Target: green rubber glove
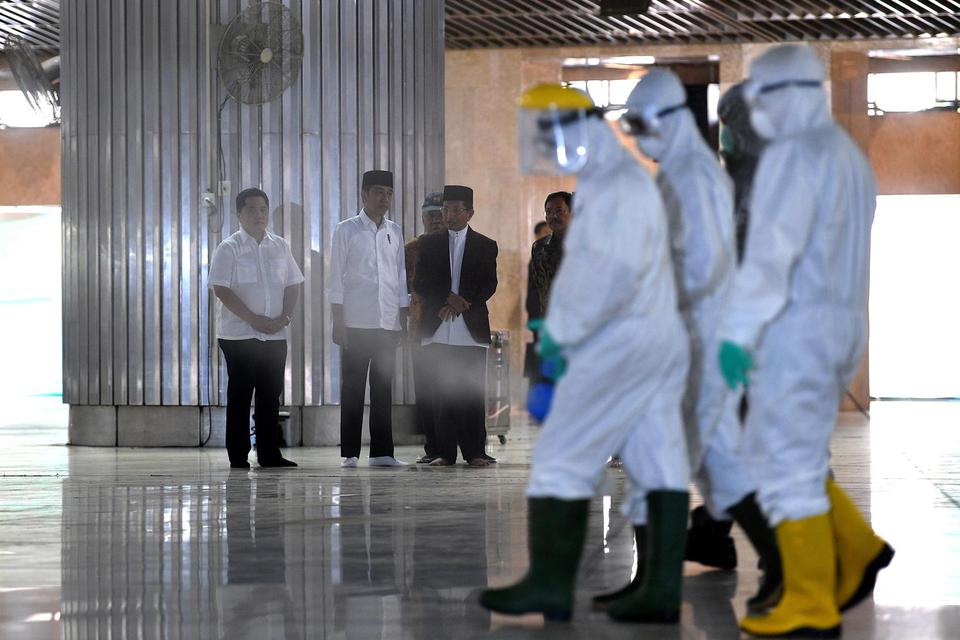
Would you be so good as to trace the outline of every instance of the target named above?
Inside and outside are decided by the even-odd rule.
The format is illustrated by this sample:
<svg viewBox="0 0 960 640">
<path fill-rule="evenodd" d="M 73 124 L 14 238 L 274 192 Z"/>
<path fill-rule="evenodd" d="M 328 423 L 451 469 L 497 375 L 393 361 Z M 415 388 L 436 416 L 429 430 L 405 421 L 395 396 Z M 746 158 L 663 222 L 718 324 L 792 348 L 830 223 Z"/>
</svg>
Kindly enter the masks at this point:
<svg viewBox="0 0 960 640">
<path fill-rule="evenodd" d="M 751 352 L 740 345 L 725 340 L 721 345 L 718 356 L 720 367 L 724 378 L 729 387 L 734 390 L 742 383 L 745 388 L 749 386 L 748 372 L 754 368 L 754 361 Z"/>
<path fill-rule="evenodd" d="M 561 346 L 554 340 L 547 330 L 543 319 L 533 319 L 528 324 L 528 328 L 532 331 L 538 334 L 537 351 L 538 355 L 543 359 L 548 359 L 561 354 L 562 350 Z"/>
<path fill-rule="evenodd" d="M 553 339 L 546 327 L 543 319 L 533 319 L 528 324 L 528 328 L 538 334 L 537 351 L 541 361 L 541 372 L 546 378 L 556 381 L 566 373 L 567 363 L 562 347 Z"/>
</svg>

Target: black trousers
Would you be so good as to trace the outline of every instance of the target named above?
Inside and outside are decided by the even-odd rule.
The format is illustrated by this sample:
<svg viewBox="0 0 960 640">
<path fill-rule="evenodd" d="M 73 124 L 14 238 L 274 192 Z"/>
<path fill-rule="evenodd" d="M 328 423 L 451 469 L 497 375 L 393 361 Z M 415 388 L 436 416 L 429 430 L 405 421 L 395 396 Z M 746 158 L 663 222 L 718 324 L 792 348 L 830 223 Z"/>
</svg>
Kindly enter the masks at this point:
<svg viewBox="0 0 960 640">
<path fill-rule="evenodd" d="M 370 395 L 370 457 L 394 456 L 394 447 L 392 433 L 392 391 L 397 347 L 400 339 L 400 332 L 375 329 L 361 329 L 347 328 L 348 348 L 342 351 L 341 364 L 341 457 L 359 457 L 361 448 L 362 424 L 365 392 L 369 369 Z"/>
<path fill-rule="evenodd" d="M 486 349 L 478 347 L 432 344 L 424 347 L 433 366 L 435 384 L 434 405 L 434 421 L 438 445 L 438 455 L 451 463 L 456 461 L 458 445 L 464 459 L 468 461 L 484 455 L 486 434 L 485 426 L 486 410 Z"/>
<path fill-rule="evenodd" d="M 250 448 L 250 414 L 251 400 L 255 399 L 254 415 L 257 426 L 257 457 L 260 462 L 270 462 L 280 457 L 278 430 L 280 398 L 283 388 L 287 348 L 286 340 L 261 341 L 256 339 L 238 340 L 218 339 L 219 344 L 225 358 L 228 377 L 227 392 L 226 443 L 229 459 L 233 463 L 246 461 Z"/>
<path fill-rule="evenodd" d="M 426 455 L 430 457 L 439 456 L 437 439 L 434 422 L 434 389 L 436 384 L 433 367 L 428 354 L 423 347 L 414 346 L 411 349 L 416 400 L 416 411 L 418 423 L 425 439 L 424 450 Z"/>
</svg>

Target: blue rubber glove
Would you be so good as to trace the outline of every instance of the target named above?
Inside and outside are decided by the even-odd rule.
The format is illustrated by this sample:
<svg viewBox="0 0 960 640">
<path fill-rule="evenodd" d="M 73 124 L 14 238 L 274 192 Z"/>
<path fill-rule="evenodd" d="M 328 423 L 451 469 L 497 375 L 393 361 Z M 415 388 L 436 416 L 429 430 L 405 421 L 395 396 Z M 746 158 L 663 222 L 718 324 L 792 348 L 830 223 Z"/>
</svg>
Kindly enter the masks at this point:
<svg viewBox="0 0 960 640">
<path fill-rule="evenodd" d="M 742 383 L 745 388 L 749 386 L 748 372 L 754 368 L 754 361 L 751 352 L 742 346 L 729 341 L 723 341 L 718 354 L 720 367 L 724 378 L 729 387 L 734 391 Z"/>
<path fill-rule="evenodd" d="M 552 382 L 542 382 L 534 385 L 529 389 L 527 400 L 526 407 L 529 414 L 539 422 L 543 422 L 549 413 L 552 403 L 555 386 Z"/>
<path fill-rule="evenodd" d="M 540 358 L 541 375 L 548 380 L 533 385 L 528 392 L 527 403 L 527 409 L 531 416 L 540 422 L 544 421 L 549 413 L 551 407 L 555 389 L 555 382 L 561 378 L 566 372 L 567 362 L 562 353 L 562 348 L 552 337 L 547 330 L 542 319 L 530 320 L 528 328 L 538 334 L 537 351 Z"/>
<path fill-rule="evenodd" d="M 566 358 L 559 354 L 542 359 L 540 368 L 542 376 L 555 383 L 566 373 L 567 367 L 567 362 Z"/>
</svg>

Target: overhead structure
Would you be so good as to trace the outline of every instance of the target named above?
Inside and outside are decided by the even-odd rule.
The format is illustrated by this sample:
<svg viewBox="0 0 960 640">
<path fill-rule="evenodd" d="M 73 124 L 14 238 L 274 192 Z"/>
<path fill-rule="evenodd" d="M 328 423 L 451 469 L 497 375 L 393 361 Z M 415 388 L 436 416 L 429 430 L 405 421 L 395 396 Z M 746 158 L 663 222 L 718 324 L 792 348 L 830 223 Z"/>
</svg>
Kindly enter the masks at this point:
<svg viewBox="0 0 960 640">
<path fill-rule="evenodd" d="M 452 49 L 554 46 L 639 43 L 770 42 L 789 40 L 847 40 L 915 37 L 960 36 L 960 0 L 651 0 L 647 2 L 627 1 L 569 0 L 446 0 L 446 47 Z M 20 36 L 39 52 L 59 50 L 61 0 L 33 0 L 29 1 L 0 1 L 0 36 L 7 34 Z M 649 6 L 643 12 L 624 15 L 601 15 L 613 5 Z"/>
<path fill-rule="evenodd" d="M 16 83 L 32 109 L 37 113 L 41 113 L 49 109 L 54 122 L 60 122 L 60 101 L 58 89 L 59 81 L 59 56 L 55 56 L 46 63 L 41 63 L 35 53 L 34 48 L 26 41 L 18 36 L 7 34 L 0 38 L 4 46 L 4 54 Z"/>
<path fill-rule="evenodd" d="M 528 0 L 521 3 L 508 0 L 446 0 L 446 47 L 450 49 L 558 46 L 642 43 L 650 44 L 740 42 L 777 42 L 789 40 L 849 40 L 914 37 L 924 38 L 960 35 L 960 0 L 786 0 L 774 2 L 767 0 L 652 0 L 645 12 L 625 15 L 601 15 L 601 0 Z"/>
<path fill-rule="evenodd" d="M 41 55 L 59 52 L 60 30 L 60 8 L 61 0 L 33 0 L 29 1 L 0 1 L 0 51 L 5 49 L 5 36 L 17 36 Z"/>
</svg>

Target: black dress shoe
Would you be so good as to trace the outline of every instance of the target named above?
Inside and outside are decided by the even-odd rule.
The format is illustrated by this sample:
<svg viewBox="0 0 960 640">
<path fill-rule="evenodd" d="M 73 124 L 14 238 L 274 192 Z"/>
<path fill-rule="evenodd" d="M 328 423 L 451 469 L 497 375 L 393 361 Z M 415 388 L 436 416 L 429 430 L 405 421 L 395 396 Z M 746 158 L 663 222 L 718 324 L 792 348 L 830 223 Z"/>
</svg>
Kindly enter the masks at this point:
<svg viewBox="0 0 960 640">
<path fill-rule="evenodd" d="M 297 463 L 286 459 L 282 457 L 277 458 L 266 461 L 260 461 L 258 465 L 262 468 L 279 467 L 298 467 Z"/>
<path fill-rule="evenodd" d="M 485 460 L 490 464 L 495 464 L 497 463 L 497 459 L 485 453 L 483 453 L 480 457 Z"/>
<path fill-rule="evenodd" d="M 230 468 L 235 469 L 250 469 L 250 464 L 246 461 L 239 461 L 230 463 Z"/>
<path fill-rule="evenodd" d="M 436 456 L 423 455 L 416 459 L 416 464 L 429 464 L 438 458 Z"/>
</svg>

